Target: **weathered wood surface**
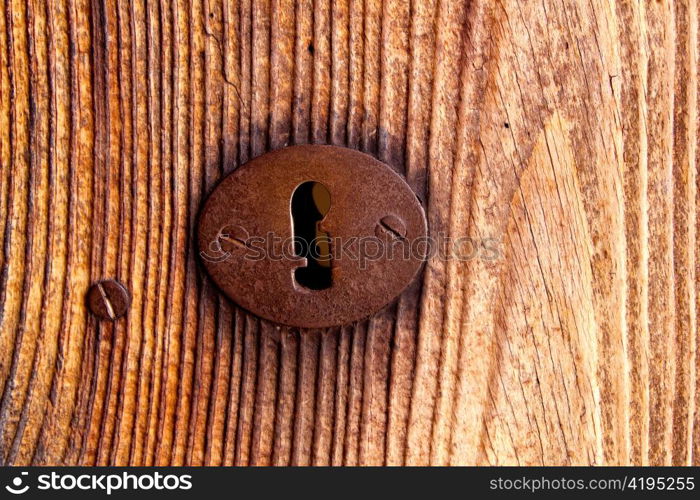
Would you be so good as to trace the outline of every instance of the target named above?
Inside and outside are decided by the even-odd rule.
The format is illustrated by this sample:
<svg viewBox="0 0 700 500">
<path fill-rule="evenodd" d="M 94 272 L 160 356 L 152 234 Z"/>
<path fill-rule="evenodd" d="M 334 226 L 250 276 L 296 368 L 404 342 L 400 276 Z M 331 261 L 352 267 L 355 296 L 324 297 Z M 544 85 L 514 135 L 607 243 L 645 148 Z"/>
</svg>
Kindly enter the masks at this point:
<svg viewBox="0 0 700 500">
<path fill-rule="evenodd" d="M 15 464 L 699 464 L 700 402 L 698 395 L 698 1 L 576 0 L 333 0 L 218 1 L 8 0 L 0 1 L 0 236 L 0 461 Z M 308 142 L 344 145 L 371 153 L 401 171 L 426 204 L 431 233 L 497 239 L 498 259 L 430 260 L 423 278 L 393 306 L 361 324 L 327 331 L 295 331 L 256 320 L 221 298 L 199 269 L 192 243 L 193 222 L 203 196 L 219 178 L 250 158 L 283 145 Z M 85 311 L 84 295 L 91 281 L 114 276 L 128 285 L 134 299 L 128 316 L 114 325 L 98 322 Z"/>
</svg>

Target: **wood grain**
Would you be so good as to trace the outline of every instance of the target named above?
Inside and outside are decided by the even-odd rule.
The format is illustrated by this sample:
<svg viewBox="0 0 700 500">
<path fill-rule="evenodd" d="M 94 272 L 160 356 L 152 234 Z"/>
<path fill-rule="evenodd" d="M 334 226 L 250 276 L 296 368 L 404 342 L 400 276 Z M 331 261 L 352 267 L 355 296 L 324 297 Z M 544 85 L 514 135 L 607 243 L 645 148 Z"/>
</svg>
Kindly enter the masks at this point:
<svg viewBox="0 0 700 500">
<path fill-rule="evenodd" d="M 698 0 L 538 0 L 298 0 L 3 0 L 0 4 L 0 415 L 0 461 L 4 464 L 276 464 L 700 464 L 699 264 Z M 204 196 L 221 177 L 252 157 L 287 144 L 334 143 L 371 153 L 402 173 L 425 204 L 431 233 L 476 242 L 474 259 L 429 259 L 423 277 L 394 304 L 364 322 L 323 331 L 299 331 L 258 320 L 224 300 L 200 269 L 192 236 L 197 211 Z M 84 296 L 91 282 L 111 276 L 123 281 L 133 295 L 128 317 L 114 324 L 99 322 L 86 311 Z"/>
</svg>

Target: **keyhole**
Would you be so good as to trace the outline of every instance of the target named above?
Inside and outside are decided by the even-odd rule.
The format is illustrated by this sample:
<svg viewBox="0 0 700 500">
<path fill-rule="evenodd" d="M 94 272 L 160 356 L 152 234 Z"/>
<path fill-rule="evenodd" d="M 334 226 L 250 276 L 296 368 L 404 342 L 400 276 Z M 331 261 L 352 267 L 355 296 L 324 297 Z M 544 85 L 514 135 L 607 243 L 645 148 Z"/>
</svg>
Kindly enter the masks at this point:
<svg viewBox="0 0 700 500">
<path fill-rule="evenodd" d="M 314 290 L 328 289 L 332 283 L 330 241 L 329 235 L 319 229 L 319 224 L 330 209 L 330 194 L 328 190 L 323 184 L 313 181 L 308 181 L 298 186 L 292 195 L 291 208 L 294 236 L 294 248 L 296 255 L 307 258 L 307 266 L 295 269 L 295 279 L 298 284 L 306 288 Z"/>
</svg>

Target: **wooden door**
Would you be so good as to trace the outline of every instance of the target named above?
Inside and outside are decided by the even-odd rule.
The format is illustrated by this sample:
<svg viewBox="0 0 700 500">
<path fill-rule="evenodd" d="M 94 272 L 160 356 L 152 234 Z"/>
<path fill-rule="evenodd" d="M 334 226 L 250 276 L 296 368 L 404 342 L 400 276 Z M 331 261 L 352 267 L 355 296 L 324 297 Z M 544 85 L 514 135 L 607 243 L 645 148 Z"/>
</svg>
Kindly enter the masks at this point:
<svg viewBox="0 0 700 500">
<path fill-rule="evenodd" d="M 0 3 L 0 370 L 0 458 L 4 464 L 699 464 L 700 402 L 698 395 L 698 0 L 542 0 L 240 0 L 8 0 Z M 403 174 L 425 205 L 431 234 L 470 244 L 465 259 L 430 258 L 423 275 L 398 301 L 365 322 L 322 331 L 301 331 L 261 321 L 226 301 L 201 270 L 193 243 L 194 222 L 202 199 L 223 175 L 268 150 L 301 143 L 337 144 L 371 153 Z M 133 297 L 127 316 L 114 323 L 99 321 L 85 308 L 85 294 L 92 281 L 114 277 L 125 284 Z"/>
</svg>

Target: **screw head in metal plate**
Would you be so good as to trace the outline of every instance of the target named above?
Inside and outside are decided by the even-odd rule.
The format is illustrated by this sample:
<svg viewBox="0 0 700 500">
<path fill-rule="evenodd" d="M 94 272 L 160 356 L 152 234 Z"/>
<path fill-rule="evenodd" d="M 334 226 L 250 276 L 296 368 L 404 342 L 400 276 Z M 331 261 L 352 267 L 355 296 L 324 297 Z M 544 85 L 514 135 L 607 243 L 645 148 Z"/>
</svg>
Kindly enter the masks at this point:
<svg viewBox="0 0 700 500">
<path fill-rule="evenodd" d="M 88 291 L 86 299 L 88 307 L 93 314 L 100 319 L 113 321 L 125 315 L 129 307 L 130 299 L 127 289 L 119 282 L 113 279 L 107 279 L 94 283 Z"/>
<path fill-rule="evenodd" d="M 224 178 L 208 197 L 199 214 L 197 236 L 202 263 L 213 280 L 230 299 L 260 317 L 285 325 L 311 328 L 341 325 L 367 317 L 395 299 L 420 272 L 426 255 L 420 255 L 421 243 L 427 236 L 426 216 L 418 198 L 403 178 L 390 167 L 367 154 L 335 146 L 304 145 L 284 148 L 255 158 Z"/>
</svg>

